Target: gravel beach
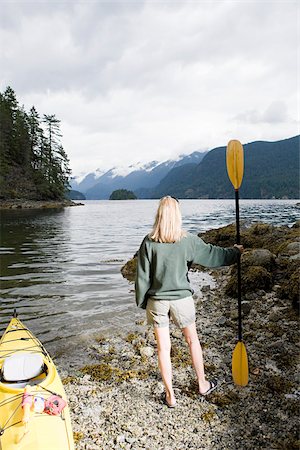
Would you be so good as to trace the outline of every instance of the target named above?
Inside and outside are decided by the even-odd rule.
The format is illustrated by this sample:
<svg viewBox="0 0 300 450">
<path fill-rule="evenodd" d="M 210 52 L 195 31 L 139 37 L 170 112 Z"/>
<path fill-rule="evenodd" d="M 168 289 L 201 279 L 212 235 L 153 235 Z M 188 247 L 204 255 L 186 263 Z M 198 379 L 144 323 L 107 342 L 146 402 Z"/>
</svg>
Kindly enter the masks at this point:
<svg viewBox="0 0 300 450">
<path fill-rule="evenodd" d="M 127 335 L 97 336 L 86 351 L 95 361 L 93 365 L 61 373 L 70 404 L 76 449 L 132 449 L 166 450 L 199 449 L 278 449 L 287 450 L 299 448 L 299 406 L 300 392 L 298 386 L 299 363 L 298 316 L 291 303 L 277 296 L 278 285 L 274 285 L 269 292 L 262 290 L 246 294 L 243 300 L 243 335 L 249 362 L 249 384 L 244 388 L 233 385 L 231 374 L 231 359 L 233 350 L 237 342 L 237 301 L 224 293 L 229 277 L 230 267 L 209 272 L 217 279 L 213 288 L 205 284 L 195 299 L 197 314 L 197 327 L 203 348 L 207 379 L 218 379 L 219 388 L 204 399 L 199 396 L 187 345 L 182 338 L 181 331 L 171 324 L 173 375 L 177 404 L 176 408 L 170 410 L 162 401 L 164 391 L 157 364 L 156 346 L 152 329 L 144 323 L 133 324 Z"/>
</svg>

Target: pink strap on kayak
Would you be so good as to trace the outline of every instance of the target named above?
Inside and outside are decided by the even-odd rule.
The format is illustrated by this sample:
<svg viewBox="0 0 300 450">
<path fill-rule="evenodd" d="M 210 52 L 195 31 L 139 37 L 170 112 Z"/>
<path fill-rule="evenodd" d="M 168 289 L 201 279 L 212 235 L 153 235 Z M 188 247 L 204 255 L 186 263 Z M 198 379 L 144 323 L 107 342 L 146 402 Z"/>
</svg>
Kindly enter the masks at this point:
<svg viewBox="0 0 300 450">
<path fill-rule="evenodd" d="M 33 402 L 33 396 L 30 394 L 26 393 L 23 395 L 22 402 L 22 407 L 24 407 L 24 405 L 29 404 L 31 406 Z"/>
</svg>

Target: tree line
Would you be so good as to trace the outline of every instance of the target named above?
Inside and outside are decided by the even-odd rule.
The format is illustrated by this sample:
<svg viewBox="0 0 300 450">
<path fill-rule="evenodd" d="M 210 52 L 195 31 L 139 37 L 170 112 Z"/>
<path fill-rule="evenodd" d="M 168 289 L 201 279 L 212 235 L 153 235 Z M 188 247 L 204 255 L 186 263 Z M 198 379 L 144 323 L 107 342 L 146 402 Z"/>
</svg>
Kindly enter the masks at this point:
<svg viewBox="0 0 300 450">
<path fill-rule="evenodd" d="M 69 187 L 69 179 L 71 174 L 68 157 L 61 143 L 62 135 L 60 129 L 60 122 L 54 114 L 50 115 L 45 114 L 41 117 L 34 106 L 26 113 L 24 106 L 19 105 L 15 92 L 11 87 L 7 87 L 0 95 L 0 195 L 2 199 L 23 198 L 38 200 L 52 199 L 57 200 L 64 198 Z"/>
</svg>

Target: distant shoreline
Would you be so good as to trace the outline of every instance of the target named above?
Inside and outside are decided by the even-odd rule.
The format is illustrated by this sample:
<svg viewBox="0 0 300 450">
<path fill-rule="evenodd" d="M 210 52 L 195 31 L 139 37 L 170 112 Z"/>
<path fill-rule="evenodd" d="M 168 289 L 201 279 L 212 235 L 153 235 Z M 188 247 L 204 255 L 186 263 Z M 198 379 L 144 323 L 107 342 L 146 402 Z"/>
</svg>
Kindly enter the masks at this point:
<svg viewBox="0 0 300 450">
<path fill-rule="evenodd" d="M 24 209 L 51 209 L 60 208 L 84 205 L 81 203 L 75 202 L 71 200 L 31 200 L 19 199 L 15 199 L 13 200 L 0 200 L 0 210 L 4 210 L 11 209 L 9 210 Z"/>
</svg>

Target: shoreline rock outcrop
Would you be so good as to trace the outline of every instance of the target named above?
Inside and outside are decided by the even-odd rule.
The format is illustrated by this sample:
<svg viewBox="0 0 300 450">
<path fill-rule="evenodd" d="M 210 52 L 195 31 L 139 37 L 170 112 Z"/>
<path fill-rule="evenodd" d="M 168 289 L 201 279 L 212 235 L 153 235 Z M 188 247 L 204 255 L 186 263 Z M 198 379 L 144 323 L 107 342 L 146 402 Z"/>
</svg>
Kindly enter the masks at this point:
<svg viewBox="0 0 300 450">
<path fill-rule="evenodd" d="M 83 205 L 82 203 L 75 202 L 71 200 L 29 200 L 16 199 L 12 200 L 0 200 L 0 209 L 6 210 L 7 209 L 15 210 L 20 209 L 43 209 L 60 208 Z"/>
</svg>

